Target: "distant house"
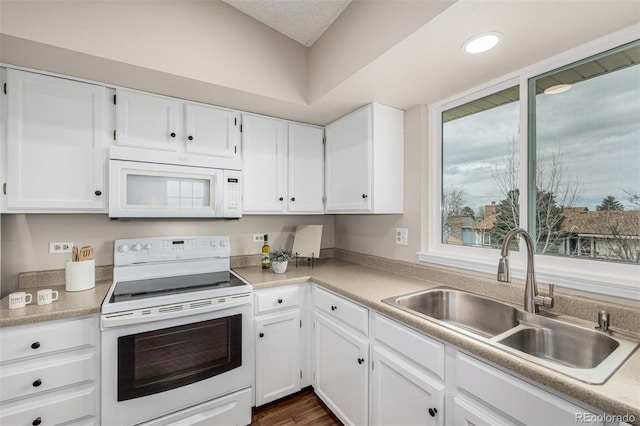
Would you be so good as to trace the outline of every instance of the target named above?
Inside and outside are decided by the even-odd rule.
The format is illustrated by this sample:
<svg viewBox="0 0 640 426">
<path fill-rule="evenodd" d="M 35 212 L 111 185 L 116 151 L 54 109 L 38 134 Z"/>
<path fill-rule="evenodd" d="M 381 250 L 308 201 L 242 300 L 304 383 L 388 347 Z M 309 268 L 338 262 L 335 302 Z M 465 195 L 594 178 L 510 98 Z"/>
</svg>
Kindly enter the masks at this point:
<svg viewBox="0 0 640 426">
<path fill-rule="evenodd" d="M 492 241 L 491 231 L 500 212 L 500 205 L 492 204 L 484 206 L 484 218 L 478 222 L 474 224 L 472 229 L 474 234 L 474 238 L 478 245 L 487 246 L 494 246 L 497 244 Z"/>
<path fill-rule="evenodd" d="M 478 245 L 475 233 L 473 229 L 474 224 L 474 220 L 471 216 L 457 215 L 449 216 L 443 228 L 443 241 L 445 244 L 466 245 Z"/>
<path fill-rule="evenodd" d="M 563 255 L 595 257 L 632 263 L 640 263 L 640 211 L 618 211 L 614 210 L 596 211 L 590 211 L 585 207 L 563 208 L 564 219 L 563 230 L 566 235 L 558 249 L 558 253 Z"/>
</svg>

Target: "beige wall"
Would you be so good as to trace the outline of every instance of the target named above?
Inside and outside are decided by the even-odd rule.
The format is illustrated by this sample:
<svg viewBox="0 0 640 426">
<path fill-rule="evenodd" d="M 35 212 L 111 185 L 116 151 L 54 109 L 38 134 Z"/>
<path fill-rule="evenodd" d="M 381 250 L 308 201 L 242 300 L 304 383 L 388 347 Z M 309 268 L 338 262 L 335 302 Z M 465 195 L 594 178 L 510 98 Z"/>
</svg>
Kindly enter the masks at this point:
<svg viewBox="0 0 640 426">
<path fill-rule="evenodd" d="M 305 104 L 307 79 L 307 48 L 220 1 L 75 1 L 1 0 L 0 31 L 6 35 L 90 55 L 94 57 L 140 67 L 299 104 Z M 11 64 L 33 66 L 30 62 L 39 58 L 29 57 L 28 53 L 20 59 L 24 64 L 8 58 Z M 56 57 L 46 57 L 48 71 L 57 71 Z M 86 78 L 94 78 L 90 75 L 71 74 Z"/>
<path fill-rule="evenodd" d="M 334 248 L 334 216 L 245 216 L 238 220 L 134 221 L 112 221 L 105 215 L 78 214 L 1 214 L 2 279 L 1 291 L 3 296 L 12 291 L 17 283 L 18 274 L 22 272 L 58 269 L 63 269 L 70 256 L 65 254 L 48 254 L 48 242 L 60 242 L 71 241 L 81 246 L 92 245 L 95 249 L 96 265 L 113 265 L 113 243 L 114 239 L 150 236 L 229 235 L 231 241 L 232 255 L 259 254 L 262 244 L 252 242 L 252 234 L 257 233 L 267 233 L 272 249 L 283 248 L 292 249 L 296 226 L 300 224 L 318 224 L 323 225 L 321 248 Z"/>
<path fill-rule="evenodd" d="M 417 262 L 416 253 L 421 249 L 421 234 L 423 187 L 422 172 L 423 166 L 426 162 L 427 116 L 427 110 L 425 106 L 417 106 L 405 112 L 405 155 L 404 172 L 405 176 L 404 185 L 404 215 L 335 215 L 335 247 L 367 254 L 411 262 Z M 395 243 L 395 227 L 408 228 L 408 246 L 400 246 Z"/>
</svg>

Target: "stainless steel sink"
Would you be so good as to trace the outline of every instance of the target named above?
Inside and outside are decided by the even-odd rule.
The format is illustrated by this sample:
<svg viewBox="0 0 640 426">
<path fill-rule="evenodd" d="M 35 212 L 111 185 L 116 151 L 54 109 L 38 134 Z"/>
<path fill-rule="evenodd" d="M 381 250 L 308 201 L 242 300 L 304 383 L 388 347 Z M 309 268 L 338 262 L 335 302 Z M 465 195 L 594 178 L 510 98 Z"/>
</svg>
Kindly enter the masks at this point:
<svg viewBox="0 0 640 426">
<path fill-rule="evenodd" d="M 526 312 L 510 305 L 490 298 L 446 287 L 439 287 L 404 295 L 381 300 L 385 303 L 475 338 L 515 355 L 587 383 L 601 384 L 634 352 L 639 342 L 617 332 L 603 332 L 594 330 L 591 324 L 578 320 L 581 325 Z"/>
<path fill-rule="evenodd" d="M 572 368 L 589 369 L 597 366 L 620 346 L 618 342 L 605 334 L 575 327 L 570 330 L 565 327 L 554 327 L 553 329 L 543 328 L 524 328 L 499 341 L 499 343 L 538 358 L 554 362 Z"/>
<path fill-rule="evenodd" d="M 492 299 L 470 293 L 448 288 L 437 288 L 383 300 L 384 302 L 409 312 L 437 320 L 460 329 L 489 338 L 500 334 L 518 325 L 519 321 L 518 316 L 519 312 L 516 308 Z"/>
</svg>

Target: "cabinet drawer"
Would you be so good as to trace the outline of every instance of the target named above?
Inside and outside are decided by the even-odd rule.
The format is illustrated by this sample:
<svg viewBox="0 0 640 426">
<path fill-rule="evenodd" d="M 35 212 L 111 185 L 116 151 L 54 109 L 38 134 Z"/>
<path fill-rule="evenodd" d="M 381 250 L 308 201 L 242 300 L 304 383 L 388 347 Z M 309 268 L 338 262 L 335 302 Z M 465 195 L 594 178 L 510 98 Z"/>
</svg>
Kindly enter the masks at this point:
<svg viewBox="0 0 640 426">
<path fill-rule="evenodd" d="M 41 361 L 28 361 L 0 366 L 0 401 L 6 401 L 14 398 L 34 395 L 62 387 L 96 379 L 97 365 L 97 356 L 92 348 L 81 352 L 49 357 Z"/>
<path fill-rule="evenodd" d="M 368 309 L 358 305 L 342 297 L 341 297 L 315 286 L 314 301 L 316 309 L 320 309 L 326 312 L 329 317 L 339 320 L 368 336 Z"/>
<path fill-rule="evenodd" d="M 374 323 L 374 329 L 376 340 L 380 341 L 401 354 L 434 373 L 438 377 L 444 380 L 444 367 L 445 353 L 444 344 L 410 329 L 405 326 L 376 313 Z"/>
<path fill-rule="evenodd" d="M 464 354 L 456 353 L 456 386 L 470 395 L 497 409 L 514 419 L 528 425 L 556 425 L 575 424 L 577 415 L 588 413 L 586 410 L 570 403 L 561 398 L 554 395 Z"/>
<path fill-rule="evenodd" d="M 280 309 L 298 306 L 300 302 L 300 287 L 296 285 L 297 286 L 285 286 L 262 290 L 254 291 L 256 303 L 256 313 L 263 313 Z"/>
<path fill-rule="evenodd" d="M 35 424 L 36 418 L 41 420 L 36 424 L 49 425 L 56 425 L 97 414 L 97 405 L 96 388 L 92 385 L 85 385 L 56 392 L 3 405 L 0 417 L 0 425 L 26 425 Z"/>
<path fill-rule="evenodd" d="M 98 334 L 95 317 L 77 320 L 73 320 L 44 325 L 33 325 L 4 328 L 0 329 L 0 360 L 3 362 L 82 346 L 95 345 Z"/>
</svg>

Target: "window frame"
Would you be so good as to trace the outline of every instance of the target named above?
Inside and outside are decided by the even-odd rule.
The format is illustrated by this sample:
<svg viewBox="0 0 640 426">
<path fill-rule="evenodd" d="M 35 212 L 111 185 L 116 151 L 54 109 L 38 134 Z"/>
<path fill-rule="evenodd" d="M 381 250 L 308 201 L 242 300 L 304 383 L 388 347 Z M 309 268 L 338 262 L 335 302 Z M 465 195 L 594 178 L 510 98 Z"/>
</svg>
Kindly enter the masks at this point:
<svg viewBox="0 0 640 426">
<path fill-rule="evenodd" d="M 520 174 L 519 179 L 520 226 L 528 230 L 528 197 L 529 169 L 528 158 L 530 154 L 528 124 L 530 118 L 528 80 L 542 74 L 604 52 L 640 38 L 640 25 L 634 25 L 519 70 L 428 106 L 429 114 L 429 124 L 426 183 L 424 187 L 428 189 L 423 206 L 423 219 L 422 250 L 416 254 L 419 261 L 485 273 L 495 274 L 501 250 L 483 247 L 460 246 L 443 244 L 441 240 L 442 232 L 441 202 L 442 198 L 442 112 L 513 86 L 519 85 Z M 537 280 L 542 283 L 552 283 L 567 288 L 636 300 L 640 298 L 639 265 L 540 255 L 535 255 L 536 272 Z M 513 250 L 510 256 L 513 278 L 524 279 L 526 274 L 526 252 L 522 250 Z"/>
</svg>

